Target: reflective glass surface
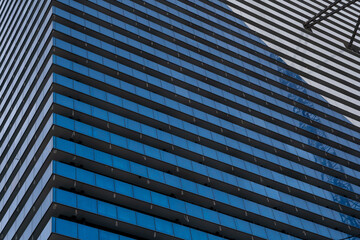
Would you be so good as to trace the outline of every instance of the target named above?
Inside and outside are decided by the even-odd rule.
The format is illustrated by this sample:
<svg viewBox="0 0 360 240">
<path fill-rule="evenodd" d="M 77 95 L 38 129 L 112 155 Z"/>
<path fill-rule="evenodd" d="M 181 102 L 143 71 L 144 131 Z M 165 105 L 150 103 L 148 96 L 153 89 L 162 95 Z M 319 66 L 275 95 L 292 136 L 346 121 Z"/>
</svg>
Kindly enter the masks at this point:
<svg viewBox="0 0 360 240">
<path fill-rule="evenodd" d="M 358 102 L 350 92 L 351 86 L 358 90 L 352 77 L 358 70 L 345 67 L 351 57 L 344 59 L 344 63 L 323 63 L 334 67 L 320 83 L 329 80 L 327 87 L 335 86 L 333 80 L 346 72 L 345 77 L 329 94 L 339 93 L 335 100 L 348 107 L 341 109 L 321 95 L 327 88 L 321 89 L 309 84 L 297 62 L 291 65 L 279 49 L 271 48 L 268 39 L 260 38 L 266 28 L 247 27 L 259 10 L 276 16 L 275 7 L 284 3 L 266 3 L 252 15 L 245 6 L 257 6 L 257 2 L 226 0 L 106 0 L 0 1 L 0 239 L 47 239 L 51 238 L 128 240 L 145 238 L 213 240 L 228 239 L 356 239 L 360 232 L 360 129 L 352 120 L 358 121 L 357 111 L 349 112 Z M 286 18 L 295 26 L 297 16 Z M 307 16 L 307 10 L 301 9 L 302 17 Z M 279 29 L 279 36 L 290 29 Z M 320 47 L 313 45 L 313 51 L 321 51 Z M 325 53 L 318 61 L 327 59 Z M 311 73 L 324 71 L 311 69 Z"/>
</svg>

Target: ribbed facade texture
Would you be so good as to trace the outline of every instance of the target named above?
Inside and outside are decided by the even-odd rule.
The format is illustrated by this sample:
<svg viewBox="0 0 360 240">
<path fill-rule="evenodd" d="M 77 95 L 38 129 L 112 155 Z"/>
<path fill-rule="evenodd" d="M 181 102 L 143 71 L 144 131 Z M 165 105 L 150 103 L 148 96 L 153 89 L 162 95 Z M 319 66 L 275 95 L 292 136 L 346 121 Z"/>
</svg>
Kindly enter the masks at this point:
<svg viewBox="0 0 360 240">
<path fill-rule="evenodd" d="M 360 55 L 344 47 L 360 8 L 359 2 L 334 17 L 315 26 L 312 33 L 304 29 L 302 24 L 333 1 L 328 0 L 300 1 L 222 0 L 0 0 L 0 239 L 82 239 L 89 240 L 176 239 L 213 240 L 228 239 L 269 240 L 312 239 L 321 240 L 360 239 L 360 67 Z M 360 45 L 358 35 L 354 45 Z"/>
</svg>

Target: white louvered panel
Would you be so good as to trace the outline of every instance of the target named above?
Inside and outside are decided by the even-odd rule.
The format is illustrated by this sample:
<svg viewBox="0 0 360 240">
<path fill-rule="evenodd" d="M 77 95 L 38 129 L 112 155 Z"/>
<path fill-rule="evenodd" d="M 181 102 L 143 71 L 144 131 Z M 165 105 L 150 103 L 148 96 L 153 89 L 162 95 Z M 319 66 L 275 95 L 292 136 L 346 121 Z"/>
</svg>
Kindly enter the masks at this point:
<svg viewBox="0 0 360 240">
<path fill-rule="evenodd" d="M 300 9 L 294 1 L 287 1 L 283 0 L 277 1 L 263 1 L 264 3 L 269 4 L 273 7 L 279 9 L 279 11 L 275 11 L 254 0 L 247 1 L 227 0 L 235 4 L 244 9 L 249 10 L 256 15 L 255 17 L 230 6 L 234 12 L 240 14 L 247 24 L 252 29 L 260 35 L 268 36 L 274 41 L 264 41 L 268 46 L 290 57 L 283 59 L 287 64 L 303 72 L 325 81 L 335 86 L 334 88 L 327 87 L 313 80 L 303 77 L 305 81 L 313 86 L 326 91 L 336 96 L 355 104 L 360 105 L 360 100 L 350 97 L 340 92 L 335 88 L 339 88 L 360 96 L 360 91 L 355 90 L 349 85 L 339 83 L 336 78 L 343 80 L 356 86 L 360 86 L 360 78 L 359 72 L 353 71 L 350 67 L 360 66 L 360 56 L 347 52 L 342 43 L 336 37 L 347 41 L 345 37 L 331 31 L 324 26 L 316 25 L 320 29 L 330 31 L 334 39 L 329 43 L 322 41 L 321 37 L 329 40 L 332 38 L 315 30 L 314 34 L 310 34 L 303 30 L 302 26 L 304 18 L 299 14 L 302 13 L 310 17 L 313 16 L 313 12 L 317 12 L 317 9 L 304 13 L 304 9 Z M 329 103 L 355 114 L 360 115 L 359 111 L 328 97 L 324 97 Z M 285 4 L 294 10 L 290 13 L 294 17 L 290 18 L 283 13 L 285 12 L 289 13 L 289 9 L 285 9 L 278 3 Z M 268 14 L 258 11 L 255 7 L 261 8 L 266 12 L 277 15 L 282 21 L 275 19 Z M 292 44 L 284 38 L 298 39 L 299 44 Z M 348 117 L 351 122 L 360 128 L 360 122 Z M 352 75 L 350 77 L 343 75 L 336 70 L 338 69 Z M 253 25 L 251 21 L 261 24 L 265 29 Z M 335 79 L 324 76 L 323 72 L 330 73 Z M 320 71 L 308 69 L 308 66 L 316 66 Z M 291 58 L 301 61 L 304 64 L 299 64 L 291 60 Z M 339 54 L 334 54 L 327 50 L 327 48 L 334 50 Z M 314 46 L 314 43 L 320 43 L 323 47 Z M 302 39 L 294 34 L 299 34 L 306 39 Z M 320 60 L 315 62 L 309 58 L 310 57 Z M 279 26 L 285 27 L 286 31 L 279 29 Z M 334 59 L 341 61 L 342 64 L 337 64 Z M 301 51 L 301 55 L 297 54 L 294 50 Z M 317 0 L 323 4 L 329 4 L 326 2 Z M 310 49 L 309 51 L 304 47 L 299 45 L 304 45 Z M 325 5 L 317 5 L 321 9 Z M 292 25 L 300 27 L 295 29 Z M 345 34 L 348 30 L 342 30 Z M 284 47 L 290 47 L 290 51 Z M 325 57 L 320 55 L 319 53 L 327 56 Z M 347 29 L 351 29 L 350 24 Z M 345 59 L 345 56 L 351 60 Z M 325 63 L 331 66 L 324 65 Z"/>
</svg>

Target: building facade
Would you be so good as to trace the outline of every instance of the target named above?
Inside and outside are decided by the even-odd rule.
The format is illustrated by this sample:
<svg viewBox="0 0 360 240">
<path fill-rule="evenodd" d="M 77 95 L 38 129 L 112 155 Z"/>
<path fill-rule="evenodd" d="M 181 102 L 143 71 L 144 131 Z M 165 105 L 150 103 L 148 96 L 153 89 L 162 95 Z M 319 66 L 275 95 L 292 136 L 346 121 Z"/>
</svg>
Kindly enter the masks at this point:
<svg viewBox="0 0 360 240">
<path fill-rule="evenodd" d="M 332 18 L 315 26 L 311 32 L 303 28 L 303 23 L 329 4 L 329 0 L 301 1 L 177 0 L 49 0 L 42 1 L 0 0 L 0 239 L 118 239 L 185 239 L 202 240 L 241 239 L 257 240 L 264 239 L 360 239 L 360 99 L 360 55 L 344 47 L 343 42 L 349 38 L 360 4 L 356 4 Z M 360 45 L 358 38 L 353 45 Z"/>
</svg>

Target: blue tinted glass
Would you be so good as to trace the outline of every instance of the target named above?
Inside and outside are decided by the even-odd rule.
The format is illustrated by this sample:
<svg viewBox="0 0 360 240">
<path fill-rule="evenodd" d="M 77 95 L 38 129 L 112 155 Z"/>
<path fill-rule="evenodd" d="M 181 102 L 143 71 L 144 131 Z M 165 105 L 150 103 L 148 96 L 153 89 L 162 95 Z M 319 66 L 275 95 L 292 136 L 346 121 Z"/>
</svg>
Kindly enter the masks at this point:
<svg viewBox="0 0 360 240">
<path fill-rule="evenodd" d="M 142 188 L 136 187 L 134 187 L 134 197 L 141 200 L 148 202 L 151 202 L 151 198 L 150 191 Z"/>
<path fill-rule="evenodd" d="M 94 151 L 94 156 L 96 160 L 106 165 L 110 165 L 111 167 L 112 163 L 112 160 L 111 155 L 98 151 Z"/>
<path fill-rule="evenodd" d="M 56 170 L 56 174 L 57 172 L 58 174 L 68 178 L 75 179 L 76 174 L 75 173 L 75 168 L 69 165 L 58 162 L 54 162 L 54 166 Z"/>
<path fill-rule="evenodd" d="M 78 233 L 77 224 L 75 224 L 71 222 L 64 220 L 60 219 L 56 218 L 58 219 L 55 219 L 55 232 L 60 234 L 64 234 L 65 232 L 66 236 L 68 236 L 73 238 L 77 238 L 78 237 Z"/>
<path fill-rule="evenodd" d="M 260 199 L 267 197 L 328 218 L 358 227 L 357 220 L 329 208 L 317 205 L 316 200 L 307 201 L 276 190 L 283 184 L 302 190 L 309 200 L 312 194 L 349 207 L 349 200 L 334 193 L 311 185 L 308 179 L 299 180 L 291 177 L 292 172 L 285 171 L 281 174 L 260 166 L 264 160 L 295 172 L 315 177 L 320 181 L 335 184 L 347 191 L 357 192 L 358 187 L 341 180 L 330 181 L 331 176 L 326 175 L 320 164 L 330 167 L 333 163 L 324 158 L 313 154 L 308 147 L 327 152 L 339 162 L 343 159 L 356 162 L 357 158 L 336 148 L 338 143 L 359 151 L 355 141 L 349 141 L 321 129 L 333 129 L 349 136 L 360 136 L 357 132 L 345 127 L 344 117 L 330 109 L 320 95 L 310 90 L 300 76 L 288 70 L 281 58 L 270 52 L 261 39 L 252 34 L 243 22 L 233 15 L 229 6 L 221 1 L 183 1 L 169 0 L 165 5 L 163 1 L 150 1 L 144 5 L 134 1 L 121 1 L 111 4 L 102 0 L 90 0 L 89 6 L 85 6 L 78 1 L 59 0 L 78 10 L 101 21 L 86 20 L 82 17 L 55 7 L 54 12 L 72 22 L 66 26 L 54 22 L 54 28 L 70 38 L 52 38 L 58 48 L 73 53 L 62 57 L 54 56 L 54 62 L 62 67 L 60 71 L 75 80 L 54 73 L 55 88 L 68 96 L 54 94 L 58 114 L 54 114 L 54 123 L 68 130 L 75 130 L 82 135 L 75 134 L 76 152 L 74 143 L 56 138 L 55 147 L 65 152 L 75 153 L 86 160 L 65 155 L 67 161 L 80 161 L 81 167 L 95 172 L 78 169 L 66 164 L 54 163 L 54 169 L 57 174 L 140 200 L 169 208 L 182 214 L 186 214 L 269 239 L 279 238 L 279 233 L 223 214 L 221 209 L 217 212 L 191 204 L 193 196 L 198 195 L 288 224 L 289 228 L 300 227 L 333 238 L 342 239 L 344 234 L 323 226 L 323 222 L 316 223 L 300 220 L 298 211 L 288 214 L 264 206 Z M 154 220 L 149 216 L 84 197 L 78 196 L 76 207 L 151 228 L 186 239 L 208 239 L 207 234 L 161 220 Z M 28 84 L 20 76 L 13 85 L 7 82 L 6 73 L 18 68 L 15 63 L 0 69 L 5 75 L 3 88 L 17 96 L 16 86 L 24 86 L 24 91 L 38 92 L 38 86 Z M 76 199 L 72 193 L 59 190 L 58 201 L 73 206 Z M 336 163 L 333 170 L 355 176 L 358 172 Z M 153 142 L 153 138 L 175 146 L 170 154 Z M 242 188 L 263 196 L 259 199 L 245 200 Z M 281 185 L 266 187 L 262 181 L 251 181 L 260 176 Z M 305 137 L 308 133 L 330 140 L 331 144 L 326 145 L 314 139 Z M 250 163 L 233 156 L 241 155 L 238 150 L 255 157 Z M 340 119 L 336 123 L 318 116 L 317 112 L 325 113 Z M 165 195 L 119 181 L 114 178 L 129 182 L 136 178 L 136 185 L 159 191 Z M 186 202 L 170 197 L 170 193 L 181 194 Z M 0 107 L 8 111 L 6 105 L 10 100 L 6 95 Z M 305 145 L 304 150 L 296 148 L 297 143 L 285 139 L 291 139 Z M 307 123 L 309 119 L 317 123 L 305 124 L 295 116 L 300 115 Z M 204 156 L 204 163 L 199 163 L 201 156 L 194 157 L 188 151 Z M 9 136 L 4 136 L 0 141 L 6 146 Z M 306 111 L 300 107 L 294 107 L 296 102 L 306 106 Z M 304 167 L 303 163 L 309 164 L 318 171 Z M 122 159 L 109 154 L 117 154 L 130 160 Z M 304 96 L 313 96 L 319 104 Z M 70 131 L 64 131 L 64 137 L 70 137 Z M 9 154 L 16 154 L 14 148 L 9 148 Z M 25 112 L 19 107 L 14 114 Z M 99 11 L 104 6 L 112 11 Z M 262 59 L 260 53 L 273 60 Z M 73 23 L 77 24 L 77 30 L 71 29 Z M 74 96 L 72 89 L 82 93 Z M 298 156 L 306 159 L 294 162 Z M 134 130 L 131 134 L 121 128 Z M 89 137 L 99 138 L 92 143 Z M 210 36 L 204 29 L 214 32 Z M 240 186 L 238 194 L 232 192 Z M 77 38 L 76 47 L 71 41 Z M 79 61 L 73 55 L 82 56 Z M 290 131 L 295 127 L 302 131 Z M 173 192 L 166 189 L 179 188 Z M 125 201 L 117 206 L 126 206 Z M 85 191 L 84 196 L 93 194 Z M 82 27 L 89 30 L 82 33 Z M 91 148 L 95 148 L 105 152 L 95 151 Z M 277 153 L 272 148 L 281 149 Z M 227 184 L 233 185 L 222 189 Z M 189 21 L 193 24 L 183 24 Z M 242 175 L 246 171 L 251 173 Z"/>
<path fill-rule="evenodd" d="M 116 207 L 114 205 L 107 203 L 102 202 L 98 202 L 98 214 L 102 215 L 107 217 L 116 219 L 117 216 L 116 211 Z"/>
<path fill-rule="evenodd" d="M 155 192 L 151 192 L 151 201 L 153 204 L 168 208 L 169 208 L 169 204 L 168 199 L 167 197 L 161 194 Z"/>
<path fill-rule="evenodd" d="M 102 188 L 106 189 L 110 191 L 114 191 L 114 181 L 110 178 L 100 175 L 96 175 L 96 185 Z"/>
<path fill-rule="evenodd" d="M 190 238 L 194 240 L 197 239 L 202 239 L 206 240 L 208 239 L 207 234 L 198 230 L 194 229 L 190 229 L 192 238 Z"/>
<path fill-rule="evenodd" d="M 173 236 L 174 235 L 172 223 L 169 222 L 158 218 L 155 219 L 156 230 L 163 233 Z"/>
<path fill-rule="evenodd" d="M 116 236 L 116 234 L 105 231 L 100 230 L 99 233 L 99 239 L 110 240 L 118 240 L 119 238 L 117 234 Z"/>
<path fill-rule="evenodd" d="M 190 229 L 187 227 L 181 225 L 175 224 L 174 225 L 174 235 L 179 238 L 184 239 L 192 239 L 191 236 Z"/>
<path fill-rule="evenodd" d="M 131 223 L 132 224 L 136 224 L 136 217 L 135 212 L 121 207 L 117 207 L 117 216 L 118 220 L 125 222 Z"/>
<path fill-rule="evenodd" d="M 90 198 L 78 195 L 77 198 L 77 206 L 82 207 L 80 208 L 86 211 L 97 213 L 97 203 L 94 199 L 90 199 Z"/>
<path fill-rule="evenodd" d="M 116 181 L 115 184 L 115 191 L 120 194 L 121 194 L 128 196 L 133 196 L 133 189 L 131 185 L 129 184 L 118 181 Z"/>
<path fill-rule="evenodd" d="M 154 217 L 144 214 L 140 213 L 136 213 L 136 215 L 137 225 L 141 226 L 145 228 L 151 229 L 155 229 L 155 226 Z"/>
<path fill-rule="evenodd" d="M 77 204 L 76 199 L 76 195 L 75 195 L 72 193 L 65 191 L 57 189 L 56 188 L 55 194 L 55 198 L 58 203 L 62 204 L 76 208 Z"/>
<path fill-rule="evenodd" d="M 79 225 L 78 232 L 79 230 L 79 239 L 84 239 L 95 240 L 99 239 L 99 233 L 98 229 L 90 227 L 85 226 L 83 225 Z"/>
<path fill-rule="evenodd" d="M 95 174 L 94 174 L 82 169 L 76 169 L 76 177 L 79 181 L 93 185 L 95 185 Z"/>
</svg>

